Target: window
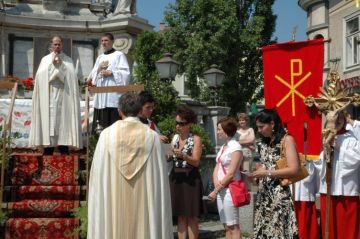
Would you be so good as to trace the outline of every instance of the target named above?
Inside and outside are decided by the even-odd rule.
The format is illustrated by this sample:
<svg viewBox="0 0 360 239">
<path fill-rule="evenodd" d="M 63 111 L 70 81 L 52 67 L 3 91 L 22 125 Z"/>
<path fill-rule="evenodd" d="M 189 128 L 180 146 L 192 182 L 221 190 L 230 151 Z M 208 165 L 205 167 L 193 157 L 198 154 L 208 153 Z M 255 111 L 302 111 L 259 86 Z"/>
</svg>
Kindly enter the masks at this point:
<svg viewBox="0 0 360 239">
<path fill-rule="evenodd" d="M 360 33 L 359 29 L 359 25 L 360 17 L 356 15 L 356 17 L 350 19 L 346 21 L 346 67 L 351 67 L 360 63 L 359 48 Z"/>
</svg>

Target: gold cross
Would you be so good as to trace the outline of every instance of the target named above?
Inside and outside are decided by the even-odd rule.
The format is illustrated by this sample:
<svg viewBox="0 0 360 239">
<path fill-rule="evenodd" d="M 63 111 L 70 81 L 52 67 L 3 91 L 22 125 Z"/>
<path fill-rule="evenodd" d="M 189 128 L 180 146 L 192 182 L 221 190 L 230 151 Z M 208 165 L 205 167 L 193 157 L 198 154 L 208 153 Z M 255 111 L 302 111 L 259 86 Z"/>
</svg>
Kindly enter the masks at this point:
<svg viewBox="0 0 360 239">
<path fill-rule="evenodd" d="M 352 97 L 348 96 L 348 92 L 339 88 L 339 84 L 340 78 L 336 71 L 332 71 L 329 75 L 328 80 L 328 86 L 326 89 L 320 88 L 321 93 L 319 94 L 319 98 L 315 98 L 310 95 L 304 99 L 304 103 L 309 107 L 315 106 L 322 112 L 331 111 L 335 111 L 343 108 L 350 103 L 357 107 L 360 103 L 360 97 L 358 94 L 354 94 Z"/>
<path fill-rule="evenodd" d="M 322 132 L 323 152 L 324 157 L 326 161 L 326 180 L 327 186 L 326 207 L 325 216 L 326 214 L 325 227 L 325 239 L 329 239 L 330 215 L 330 194 L 332 179 L 332 161 L 331 146 L 333 146 L 333 142 L 337 134 L 336 123 L 340 112 L 345 109 L 348 105 L 352 103 L 356 106 L 360 104 L 360 96 L 356 94 L 350 98 L 345 90 L 341 90 L 339 86 L 340 77 L 336 71 L 331 71 L 327 80 L 328 80 L 328 85 L 326 89 L 320 88 L 321 92 L 319 98 L 315 98 L 311 96 L 311 95 L 305 98 L 304 103 L 309 107 L 316 106 L 321 112 L 325 114 L 326 121 L 325 124 L 325 128 Z"/>
<path fill-rule="evenodd" d="M 291 84 L 290 84 L 278 75 L 275 75 L 275 77 L 278 81 L 284 85 L 289 88 L 289 92 L 276 104 L 276 107 L 280 107 L 291 95 L 292 114 L 293 118 L 296 114 L 295 105 L 295 95 L 299 96 L 303 101 L 306 98 L 296 89 L 301 85 L 310 77 L 312 73 L 308 72 L 306 75 L 301 78 L 302 79 L 295 84 L 294 85 L 294 80 L 296 76 L 301 76 L 302 74 L 302 60 L 300 59 L 292 59 L 290 60 L 291 70 Z M 295 69 L 295 64 L 298 64 L 298 72 L 295 72 L 294 67 Z"/>
</svg>

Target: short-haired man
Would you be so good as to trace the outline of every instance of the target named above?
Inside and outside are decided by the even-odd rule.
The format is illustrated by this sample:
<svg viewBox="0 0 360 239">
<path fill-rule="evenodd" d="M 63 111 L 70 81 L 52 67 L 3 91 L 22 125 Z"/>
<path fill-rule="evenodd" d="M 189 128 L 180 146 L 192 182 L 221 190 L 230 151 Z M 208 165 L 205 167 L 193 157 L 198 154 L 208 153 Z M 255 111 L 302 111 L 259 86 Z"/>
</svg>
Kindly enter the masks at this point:
<svg viewBox="0 0 360 239">
<path fill-rule="evenodd" d="M 32 101 L 32 107 L 31 124 L 29 144 L 31 147 L 36 146 L 43 146 L 45 155 L 53 155 L 54 147 L 59 146 L 60 153 L 67 154 L 69 153 L 68 145 L 78 148 L 82 148 L 82 142 L 80 114 L 80 101 L 78 81 L 76 76 L 72 59 L 62 52 L 62 39 L 58 36 L 54 36 L 51 41 L 52 52 L 44 57 L 42 59 L 35 77 L 35 83 Z"/>
<path fill-rule="evenodd" d="M 173 238 L 173 231 L 169 183 L 166 168 L 165 156 L 162 151 L 158 134 L 140 122 L 137 116 L 141 108 L 138 94 L 126 93 L 119 99 L 119 112 L 123 120 L 118 121 L 102 131 L 99 138 L 94 155 L 90 173 L 88 211 L 88 239 L 146 238 L 153 239 L 164 239 Z"/>
<path fill-rule="evenodd" d="M 347 112 L 345 112 L 346 120 L 347 124 L 346 126 L 346 130 L 348 130 L 352 132 L 358 141 L 359 139 L 360 141 L 360 121 L 356 120 L 353 119 L 351 114 Z"/>
<path fill-rule="evenodd" d="M 88 84 L 99 87 L 110 86 L 124 86 L 128 84 L 130 72 L 126 56 L 121 51 L 117 51 L 113 48 L 114 40 L 114 36 L 110 33 L 105 33 L 101 38 L 101 46 L 103 50 L 103 54 L 99 55 L 89 76 Z M 92 133 L 94 133 L 98 122 L 104 129 L 120 119 L 117 109 L 118 98 L 122 95 L 118 93 L 97 93 L 94 98 L 94 114 L 92 128 Z"/>
<path fill-rule="evenodd" d="M 151 94 L 147 91 L 141 91 L 139 94 L 139 98 L 141 105 L 141 109 L 138 115 L 139 118 L 141 122 L 147 125 L 152 129 L 157 132 L 160 136 L 161 141 L 165 143 L 166 141 L 167 143 L 168 139 L 165 135 L 161 135 L 159 130 L 156 125 L 150 118 L 152 114 L 155 107 L 155 100 Z"/>
</svg>

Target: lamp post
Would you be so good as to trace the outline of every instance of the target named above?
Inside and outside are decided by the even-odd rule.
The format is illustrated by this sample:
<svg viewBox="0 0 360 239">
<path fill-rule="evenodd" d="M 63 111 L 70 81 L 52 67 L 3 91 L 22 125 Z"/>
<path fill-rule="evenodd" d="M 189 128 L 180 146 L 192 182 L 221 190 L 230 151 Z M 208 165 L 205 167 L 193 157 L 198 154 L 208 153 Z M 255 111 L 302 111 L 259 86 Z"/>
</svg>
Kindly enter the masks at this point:
<svg viewBox="0 0 360 239">
<path fill-rule="evenodd" d="M 204 72 L 203 75 L 210 89 L 210 90 L 214 92 L 213 96 L 215 104 L 215 106 L 217 106 L 218 98 L 218 92 L 221 87 L 223 81 L 225 77 L 225 73 L 223 71 L 219 70 L 217 65 L 213 64 L 214 65 L 211 65 L 210 69 Z"/>
<path fill-rule="evenodd" d="M 179 64 L 172 58 L 172 54 L 170 53 L 165 53 L 163 57 L 157 61 L 155 63 L 159 76 L 160 79 L 168 83 L 170 83 L 174 80 L 177 73 L 178 66 Z"/>
</svg>

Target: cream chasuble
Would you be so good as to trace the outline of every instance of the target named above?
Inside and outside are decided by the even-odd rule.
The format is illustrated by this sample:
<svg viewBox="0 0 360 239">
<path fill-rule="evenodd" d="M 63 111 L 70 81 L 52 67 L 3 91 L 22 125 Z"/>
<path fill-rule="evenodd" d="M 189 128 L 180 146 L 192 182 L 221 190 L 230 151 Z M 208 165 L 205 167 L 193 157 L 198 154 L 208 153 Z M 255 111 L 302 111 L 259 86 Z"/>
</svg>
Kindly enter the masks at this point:
<svg viewBox="0 0 360 239">
<path fill-rule="evenodd" d="M 80 99 L 78 83 L 77 79 L 71 58 L 62 53 L 58 56 L 62 59 L 62 64 L 57 67 L 53 65 L 53 52 L 42 58 L 42 59 L 35 77 L 35 83 L 32 102 L 32 108 L 31 125 L 29 141 L 29 146 L 55 146 L 60 145 L 69 146 L 73 146 L 77 148 L 82 148 L 82 141 L 80 115 Z"/>
<path fill-rule="evenodd" d="M 165 156 L 162 151 L 160 140 L 156 132 L 140 122 L 137 118 L 129 117 L 124 120 L 120 120 L 104 130 L 101 134 L 95 151 L 90 173 L 88 207 L 88 224 L 87 239 L 166 239 L 173 238 L 173 232 L 171 203 Z"/>
</svg>

